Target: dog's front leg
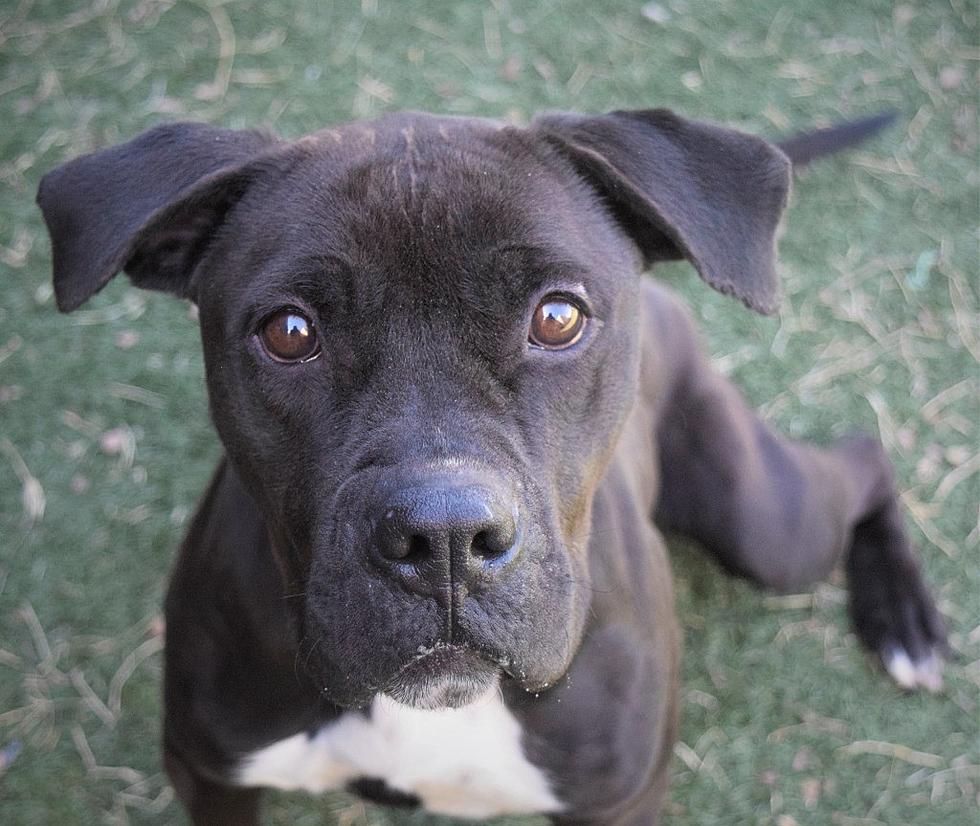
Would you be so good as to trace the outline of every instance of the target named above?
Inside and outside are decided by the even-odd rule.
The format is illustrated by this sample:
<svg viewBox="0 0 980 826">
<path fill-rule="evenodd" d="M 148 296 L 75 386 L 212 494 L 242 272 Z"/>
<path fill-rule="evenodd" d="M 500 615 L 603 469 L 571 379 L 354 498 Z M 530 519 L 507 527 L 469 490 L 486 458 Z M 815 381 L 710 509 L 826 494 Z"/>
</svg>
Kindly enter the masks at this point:
<svg viewBox="0 0 980 826">
<path fill-rule="evenodd" d="M 857 635 L 865 648 L 878 655 L 891 675 L 902 687 L 936 690 L 941 684 L 942 657 L 946 650 L 944 624 L 925 585 L 917 556 L 905 529 L 891 465 L 878 439 L 856 435 L 822 449 L 789 440 L 763 423 L 726 379 L 713 371 L 700 351 L 688 314 L 664 294 L 651 292 L 652 318 L 665 318 L 657 351 L 675 374 L 667 381 L 671 388 L 670 407 L 657 432 L 662 487 L 656 513 L 658 525 L 695 538 L 729 570 L 761 585 L 785 592 L 808 587 L 842 561 L 849 580 L 851 613 Z"/>
<path fill-rule="evenodd" d="M 194 826 L 259 826 L 259 814 L 261 790 L 256 788 L 239 788 L 216 783 L 205 778 L 194 770 L 169 744 L 164 744 L 164 766 L 178 797 L 190 814 Z"/>
</svg>

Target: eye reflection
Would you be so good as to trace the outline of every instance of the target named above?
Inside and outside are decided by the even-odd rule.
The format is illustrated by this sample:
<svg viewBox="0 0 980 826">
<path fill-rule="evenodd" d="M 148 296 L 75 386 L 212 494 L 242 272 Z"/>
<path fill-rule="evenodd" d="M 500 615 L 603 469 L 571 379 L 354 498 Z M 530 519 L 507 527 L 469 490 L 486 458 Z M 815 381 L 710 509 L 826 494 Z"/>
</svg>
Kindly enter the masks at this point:
<svg viewBox="0 0 980 826">
<path fill-rule="evenodd" d="M 528 336 L 529 342 L 533 345 L 541 348 L 554 350 L 568 348 L 580 339 L 585 327 L 586 317 L 577 304 L 560 296 L 548 296 L 539 303 L 533 314 Z"/>
<path fill-rule="evenodd" d="M 273 359 L 283 362 L 303 362 L 311 360 L 319 355 L 319 343 L 312 321 L 298 311 L 291 309 L 283 309 L 268 317 L 260 329 L 259 336 L 265 350 Z"/>
</svg>

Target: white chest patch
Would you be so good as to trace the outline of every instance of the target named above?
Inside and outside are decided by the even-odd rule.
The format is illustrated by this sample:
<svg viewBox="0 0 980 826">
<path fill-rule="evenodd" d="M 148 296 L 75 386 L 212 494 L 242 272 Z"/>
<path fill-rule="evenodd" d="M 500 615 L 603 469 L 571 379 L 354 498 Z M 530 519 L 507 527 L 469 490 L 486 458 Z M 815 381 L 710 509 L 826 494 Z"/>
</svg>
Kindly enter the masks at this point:
<svg viewBox="0 0 980 826">
<path fill-rule="evenodd" d="M 496 691 L 479 701 L 459 709 L 423 710 L 407 707 L 382 694 L 372 702 L 370 717 L 350 712 L 319 729 L 314 735 L 298 734 L 272 744 L 246 756 L 238 766 L 237 784 L 319 792 L 344 788 L 351 781 L 362 777 L 383 779 L 391 789 L 416 795 L 428 812 L 464 818 L 487 818 L 500 815 L 556 812 L 562 808 L 543 773 L 528 761 L 521 746 L 521 728 Z"/>
</svg>

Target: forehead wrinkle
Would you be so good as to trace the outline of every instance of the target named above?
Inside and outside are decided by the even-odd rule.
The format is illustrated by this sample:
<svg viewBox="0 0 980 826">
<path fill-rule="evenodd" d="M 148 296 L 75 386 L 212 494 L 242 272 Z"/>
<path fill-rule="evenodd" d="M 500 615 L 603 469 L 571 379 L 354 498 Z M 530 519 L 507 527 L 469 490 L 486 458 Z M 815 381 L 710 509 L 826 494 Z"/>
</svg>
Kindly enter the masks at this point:
<svg viewBox="0 0 980 826">
<path fill-rule="evenodd" d="M 427 184 L 417 184 L 415 204 L 407 204 L 402 181 L 392 173 L 401 158 L 373 158 L 348 170 L 343 181 L 337 182 L 349 207 L 343 210 L 344 233 L 362 279 L 389 279 L 401 301 L 443 310 L 496 304 L 504 312 L 522 307 L 532 293 L 546 283 L 557 285 L 586 282 L 590 261 L 579 253 L 577 239 L 571 238 L 567 228 L 555 233 L 559 223 L 549 211 L 527 204 L 541 201 L 528 195 L 524 181 L 496 168 L 490 182 L 484 182 L 474 191 L 469 178 L 460 176 L 458 167 L 423 158 L 423 167 L 434 174 L 422 178 Z"/>
<path fill-rule="evenodd" d="M 291 299 L 298 299 L 316 308 L 335 303 L 345 296 L 349 285 L 356 282 L 357 263 L 346 255 L 324 250 L 307 251 L 297 254 L 292 244 L 287 243 L 270 258 L 266 260 L 261 268 L 260 275 L 241 285 L 241 291 L 253 305 L 272 307 L 279 306 Z"/>
</svg>

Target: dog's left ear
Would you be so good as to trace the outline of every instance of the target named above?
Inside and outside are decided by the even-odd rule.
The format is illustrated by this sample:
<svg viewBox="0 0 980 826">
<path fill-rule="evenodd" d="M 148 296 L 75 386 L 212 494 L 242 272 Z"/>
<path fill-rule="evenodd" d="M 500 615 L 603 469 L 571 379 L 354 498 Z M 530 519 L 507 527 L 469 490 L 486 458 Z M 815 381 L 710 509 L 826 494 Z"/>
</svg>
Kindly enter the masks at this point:
<svg viewBox="0 0 980 826">
<path fill-rule="evenodd" d="M 554 114 L 537 117 L 530 127 L 569 159 L 580 175 L 597 190 L 615 217 L 639 247 L 647 263 L 687 257 L 705 281 L 719 291 L 736 296 L 748 306 L 764 314 L 776 311 L 778 286 L 774 265 L 775 233 L 788 196 L 791 162 L 778 148 L 763 139 L 718 126 L 684 119 L 667 110 L 617 111 L 601 116 Z"/>
<path fill-rule="evenodd" d="M 36 197 L 51 236 L 54 290 L 58 306 L 64 313 L 75 309 L 98 291 L 119 271 L 124 269 L 137 286 L 193 298 L 193 273 L 217 227 L 228 212 L 270 163 L 278 141 L 263 133 L 222 129 L 199 123 L 175 123 L 158 126 L 125 143 L 77 158 L 44 175 Z"/>
</svg>

